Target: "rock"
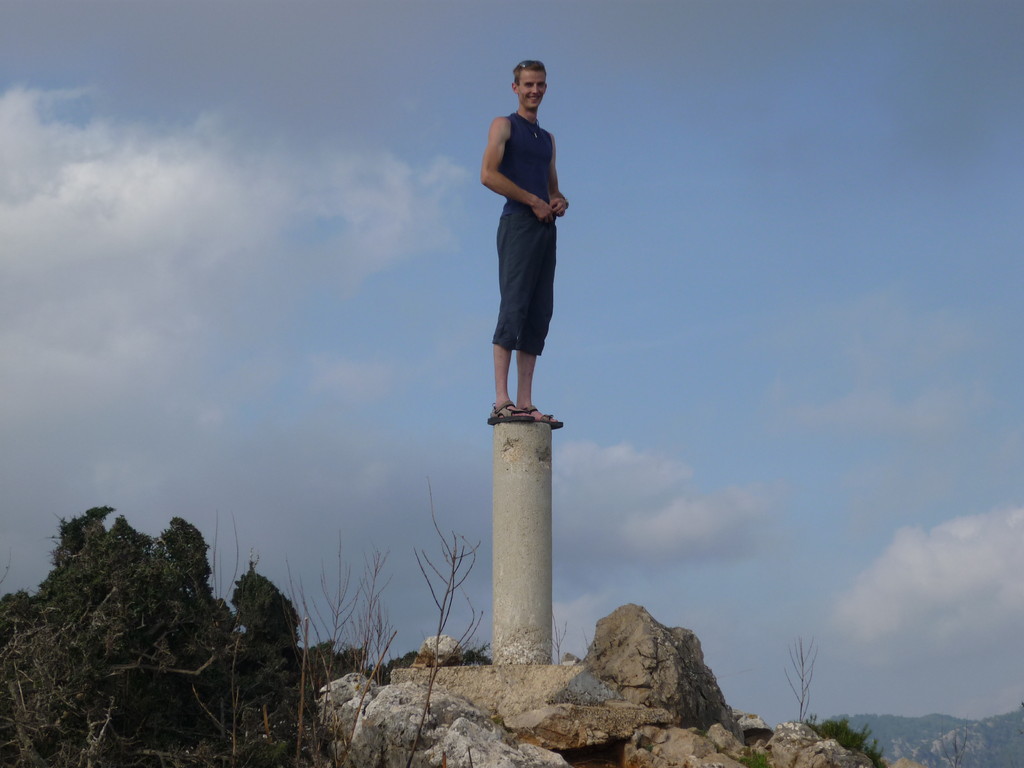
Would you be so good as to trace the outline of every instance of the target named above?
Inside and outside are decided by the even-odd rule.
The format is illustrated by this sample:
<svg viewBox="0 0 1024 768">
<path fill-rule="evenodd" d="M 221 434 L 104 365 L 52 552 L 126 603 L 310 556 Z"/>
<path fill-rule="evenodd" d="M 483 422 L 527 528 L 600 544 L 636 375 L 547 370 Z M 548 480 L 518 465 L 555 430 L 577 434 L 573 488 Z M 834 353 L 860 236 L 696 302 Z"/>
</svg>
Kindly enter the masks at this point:
<svg viewBox="0 0 1024 768">
<path fill-rule="evenodd" d="M 364 690 L 368 685 L 371 690 L 376 688 L 376 684 L 369 680 L 363 675 L 359 673 L 352 673 L 331 682 L 320 689 L 321 700 L 334 706 L 339 707 L 353 697 L 361 696 Z"/>
<path fill-rule="evenodd" d="M 368 697 L 377 689 L 377 685 L 364 676 L 358 673 L 351 673 L 324 686 L 320 690 L 320 696 L 318 703 L 321 715 L 328 724 L 336 723 L 340 715 L 340 710 L 345 703 L 353 699 L 360 700 L 365 690 Z"/>
<path fill-rule="evenodd" d="M 668 628 L 654 620 L 644 607 L 631 604 L 620 607 L 598 622 L 594 639 L 583 663 L 595 676 L 619 692 L 627 700 L 639 705 L 665 709 L 673 714 L 676 725 L 705 730 L 715 723 L 720 723 L 737 737 L 742 736 L 712 672 L 705 664 L 699 640 L 693 632 L 684 628 Z"/>
<path fill-rule="evenodd" d="M 793 722 L 779 724 L 767 746 L 775 768 L 873 768 L 871 761 L 863 754 L 845 749 L 832 739 L 822 739 L 815 731 L 805 724 Z"/>
<path fill-rule="evenodd" d="M 638 728 L 650 725 L 664 725 L 670 722 L 672 716 L 664 710 L 655 710 L 630 704 L 623 701 L 611 701 L 602 706 L 581 706 L 569 704 L 559 704 L 529 711 L 505 720 L 505 726 L 521 741 L 561 752 L 599 746 L 606 746 L 630 739 Z"/>
<path fill-rule="evenodd" d="M 645 748 L 669 761 L 682 762 L 689 756 L 700 758 L 713 754 L 717 751 L 709 739 L 701 735 L 694 729 L 685 729 L 677 727 L 664 728 L 642 728 L 638 733 L 637 745 Z"/>
<path fill-rule="evenodd" d="M 462 664 L 463 656 L 463 651 L 457 640 L 444 634 L 427 638 L 420 647 L 412 666 L 416 668 L 430 668 L 435 666 L 435 657 L 437 661 L 436 666 L 441 667 L 458 666 Z"/>
<path fill-rule="evenodd" d="M 435 688 L 430 697 L 430 705 L 412 763 L 413 768 L 516 768 L 567 768 L 568 764 L 559 755 L 531 744 L 515 744 L 488 716 L 465 699 Z M 401 683 L 368 690 L 360 708 L 359 698 L 351 697 L 336 710 L 334 755 L 342 768 L 405 768 L 424 709 L 427 687 L 416 683 Z"/>
<path fill-rule="evenodd" d="M 773 731 L 759 715 L 742 712 L 737 710 L 733 710 L 733 714 L 737 722 L 739 728 L 743 735 L 743 741 L 748 746 L 753 746 L 759 742 L 767 743 L 773 735 Z"/>
<path fill-rule="evenodd" d="M 889 768 L 927 768 L 923 764 L 906 758 L 901 758 L 894 763 L 890 764 Z"/>
<path fill-rule="evenodd" d="M 610 700 L 623 700 L 620 695 L 598 679 L 582 665 L 501 665 L 491 666 L 449 667 L 436 670 L 435 686 L 464 697 L 489 714 L 498 716 L 506 720 L 518 714 L 550 705 L 566 703 L 582 706 L 599 706 Z M 424 669 L 397 669 L 392 672 L 392 683 L 416 682 L 425 683 L 431 671 Z"/>
<path fill-rule="evenodd" d="M 714 723 L 708 730 L 708 738 L 715 747 L 719 753 L 730 753 L 739 752 L 745 746 L 737 737 L 733 732 L 727 730 L 719 723 Z"/>
<path fill-rule="evenodd" d="M 718 751 L 711 739 L 700 735 L 695 729 L 645 727 L 638 730 L 624 750 L 624 764 L 630 768 L 743 768 L 742 764 L 731 757 Z M 727 733 L 724 729 L 719 726 L 721 733 Z"/>
<path fill-rule="evenodd" d="M 701 758 L 695 762 L 687 763 L 695 768 L 747 768 L 744 764 L 726 755 L 716 753 L 705 758 Z"/>
</svg>

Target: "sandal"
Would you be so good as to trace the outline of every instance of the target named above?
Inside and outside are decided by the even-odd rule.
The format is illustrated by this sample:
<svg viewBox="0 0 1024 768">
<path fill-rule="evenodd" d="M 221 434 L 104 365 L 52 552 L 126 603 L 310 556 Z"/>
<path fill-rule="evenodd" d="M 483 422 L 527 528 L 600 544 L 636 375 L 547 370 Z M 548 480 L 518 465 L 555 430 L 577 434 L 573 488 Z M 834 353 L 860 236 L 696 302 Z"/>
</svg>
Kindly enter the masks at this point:
<svg viewBox="0 0 1024 768">
<path fill-rule="evenodd" d="M 499 423 L 510 422 L 529 422 L 535 420 L 527 411 L 517 408 L 512 401 L 507 401 L 499 406 L 495 403 L 490 416 L 487 420 L 487 424 L 492 426 Z"/>
<path fill-rule="evenodd" d="M 558 420 L 551 414 L 543 414 L 535 407 L 531 407 L 525 410 L 525 413 L 529 414 L 532 419 L 537 422 L 549 424 L 552 430 L 560 428 L 564 426 L 564 423 Z M 538 416 L 534 416 L 534 414 L 539 414 Z"/>
</svg>

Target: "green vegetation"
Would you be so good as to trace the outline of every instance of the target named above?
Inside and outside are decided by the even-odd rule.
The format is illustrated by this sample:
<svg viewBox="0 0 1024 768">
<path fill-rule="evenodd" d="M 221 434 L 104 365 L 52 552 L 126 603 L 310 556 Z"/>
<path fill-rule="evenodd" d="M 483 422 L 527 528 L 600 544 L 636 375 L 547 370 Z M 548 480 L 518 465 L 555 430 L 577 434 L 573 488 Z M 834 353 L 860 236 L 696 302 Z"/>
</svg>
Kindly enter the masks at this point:
<svg viewBox="0 0 1024 768">
<path fill-rule="evenodd" d="M 359 667 L 351 664 L 365 655 L 327 645 L 302 650 L 297 635 L 298 615 L 291 601 L 251 565 L 235 583 L 230 603 L 212 593 L 206 541 L 194 526 L 176 517 L 158 538 L 138 533 L 119 515 L 108 529 L 104 523 L 114 509 L 98 506 L 71 520 L 61 520 L 51 572 L 34 595 L 21 591 L 0 597 L 0 764 L 12 767 L 58 765 L 64 767 L 111 765 L 121 767 L 248 766 L 313 765 L 319 743 L 315 718 L 309 717 L 318 685 Z"/>
<path fill-rule="evenodd" d="M 246 572 L 234 582 L 230 602 L 213 592 L 207 545 L 197 528 L 178 517 L 157 538 L 139 533 L 120 515 L 107 527 L 113 508 L 97 507 L 59 524 L 51 572 L 33 595 L 23 590 L 0 597 L 0 764 L 7 768 L 116 766 L 120 768 L 269 767 L 311 768 L 338 764 L 328 749 L 331 738 L 316 716 L 315 700 L 322 686 L 353 671 L 388 682 L 392 669 L 413 663 L 415 651 L 382 664 L 394 636 L 380 601 L 385 555 L 374 553 L 354 595 L 349 595 L 347 571 L 340 567 L 338 588 L 327 595 L 326 620 L 300 628 L 299 616 L 315 614 L 299 590 L 296 605 L 250 563 Z M 464 664 L 490 664 L 486 645 L 463 650 Z M 466 549 L 445 550 L 465 570 Z M 436 587 L 448 601 L 454 592 L 449 582 Z"/>
<path fill-rule="evenodd" d="M 738 758 L 738 763 L 739 762 L 748 768 L 771 768 L 766 754 L 762 752 L 755 752 L 747 756 L 745 756 Z"/>
<path fill-rule="evenodd" d="M 844 748 L 860 752 L 867 756 L 876 768 L 885 768 L 885 764 L 882 759 L 882 751 L 878 744 L 877 740 L 873 739 L 869 742 L 871 731 L 866 725 L 859 730 L 852 729 L 847 718 L 828 719 L 819 723 L 813 717 L 806 721 L 808 725 L 824 738 L 830 738 L 835 740 Z"/>
</svg>

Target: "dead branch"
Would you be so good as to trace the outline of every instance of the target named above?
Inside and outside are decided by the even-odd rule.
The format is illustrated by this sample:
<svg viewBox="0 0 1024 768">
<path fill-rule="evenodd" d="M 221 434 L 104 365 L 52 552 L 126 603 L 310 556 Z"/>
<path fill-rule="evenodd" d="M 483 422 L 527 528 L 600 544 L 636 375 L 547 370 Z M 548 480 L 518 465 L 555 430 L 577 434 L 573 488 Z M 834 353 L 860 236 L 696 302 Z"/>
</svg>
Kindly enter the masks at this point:
<svg viewBox="0 0 1024 768">
<path fill-rule="evenodd" d="M 818 650 L 812 637 L 806 647 L 803 637 L 798 637 L 789 649 L 789 654 L 791 663 L 797 683 L 790 677 L 789 670 L 784 670 L 787 681 L 798 702 L 798 721 L 803 722 L 806 718 L 809 710 L 810 694 L 810 688 L 813 677 L 815 663 Z"/>
<path fill-rule="evenodd" d="M 214 654 L 196 670 L 166 667 L 158 665 L 145 664 L 140 661 L 128 664 L 111 665 L 109 674 L 112 676 L 125 671 L 136 670 L 163 672 L 188 676 L 200 676 L 216 659 L 216 654 Z"/>
<path fill-rule="evenodd" d="M 433 663 L 430 668 L 424 704 L 405 768 L 411 768 L 413 758 L 418 748 L 425 720 L 430 708 L 430 701 L 439 666 L 439 642 L 450 617 L 456 593 L 460 592 L 474 565 L 479 544 L 470 545 L 465 538 L 453 532 L 449 536 L 442 532 L 437 519 L 430 486 L 428 481 L 428 492 L 432 523 L 440 543 L 443 566 L 436 564 L 424 550 L 415 551 L 415 555 L 422 574 L 427 583 L 438 612 L 438 624 L 434 639 Z M 471 612 L 469 626 L 460 639 L 460 644 L 477 629 L 481 619 L 466 596 Z"/>
</svg>

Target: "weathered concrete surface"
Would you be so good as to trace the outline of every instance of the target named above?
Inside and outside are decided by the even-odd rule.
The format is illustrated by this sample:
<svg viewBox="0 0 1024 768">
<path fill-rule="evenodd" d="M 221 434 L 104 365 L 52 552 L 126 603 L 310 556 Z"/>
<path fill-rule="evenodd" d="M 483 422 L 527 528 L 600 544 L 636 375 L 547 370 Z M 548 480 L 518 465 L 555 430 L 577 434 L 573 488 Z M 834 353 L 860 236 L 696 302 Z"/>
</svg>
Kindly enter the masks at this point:
<svg viewBox="0 0 1024 768">
<path fill-rule="evenodd" d="M 551 429 L 547 425 L 536 423 L 506 423 L 495 425 L 493 435 L 493 598 L 492 656 L 495 665 L 550 665 L 552 651 L 552 556 Z"/>
<path fill-rule="evenodd" d="M 621 701 L 622 697 L 595 677 L 582 666 L 548 665 L 508 665 L 504 666 L 482 666 L 448 667 L 438 669 L 435 686 L 465 698 L 484 711 L 507 720 L 525 712 L 563 703 L 581 706 L 599 706 L 610 700 Z M 393 669 L 392 683 L 418 682 L 422 684 L 428 681 L 430 669 Z"/>
</svg>

